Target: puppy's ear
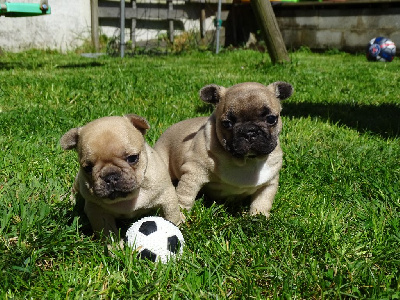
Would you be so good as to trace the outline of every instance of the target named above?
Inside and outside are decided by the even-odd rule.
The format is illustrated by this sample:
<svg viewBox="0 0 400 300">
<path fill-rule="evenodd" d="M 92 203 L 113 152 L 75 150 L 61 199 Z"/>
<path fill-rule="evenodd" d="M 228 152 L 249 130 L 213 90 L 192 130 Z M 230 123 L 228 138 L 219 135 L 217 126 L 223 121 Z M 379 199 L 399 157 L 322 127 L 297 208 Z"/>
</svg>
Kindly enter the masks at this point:
<svg viewBox="0 0 400 300">
<path fill-rule="evenodd" d="M 271 84 L 270 83 L 270 87 L 272 85 L 273 86 L 276 97 L 281 100 L 284 100 L 288 98 L 293 94 L 294 90 L 293 86 L 290 84 L 286 82 L 279 81 Z"/>
<path fill-rule="evenodd" d="M 61 137 L 60 141 L 61 147 L 65 150 L 70 150 L 76 148 L 78 141 L 79 133 L 79 129 L 81 128 L 72 128 Z"/>
<path fill-rule="evenodd" d="M 224 87 L 213 84 L 205 86 L 200 90 L 200 97 L 203 101 L 207 103 L 214 104 L 214 105 L 218 103 L 225 92 L 225 88 Z"/>
<path fill-rule="evenodd" d="M 144 118 L 135 114 L 128 114 L 123 116 L 128 119 L 144 136 L 146 132 L 146 131 L 151 128 L 147 120 Z"/>
</svg>

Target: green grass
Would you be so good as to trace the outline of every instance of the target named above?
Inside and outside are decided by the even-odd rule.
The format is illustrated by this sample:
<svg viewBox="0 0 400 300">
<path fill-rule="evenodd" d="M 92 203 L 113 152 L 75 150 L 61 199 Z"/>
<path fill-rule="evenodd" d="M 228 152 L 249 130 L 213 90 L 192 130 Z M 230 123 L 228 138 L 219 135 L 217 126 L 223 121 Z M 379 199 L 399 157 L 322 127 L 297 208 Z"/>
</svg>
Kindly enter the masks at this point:
<svg viewBox="0 0 400 300">
<path fill-rule="evenodd" d="M 291 64 L 272 66 L 266 54 L 250 51 L 222 52 L 217 56 L 208 52 L 174 56 L 141 56 L 123 59 L 104 57 L 95 60 L 49 52 L 30 51 L 18 54 L 7 53 L 0 57 L 0 298 L 71 299 L 105 298 L 110 299 L 255 299 L 275 298 L 312 299 L 363 298 L 400 299 L 400 124 L 400 61 L 396 58 L 392 63 L 370 63 L 362 55 L 336 54 L 315 54 L 304 51 L 291 53 Z M 228 86 L 245 81 L 256 81 L 267 84 L 278 80 L 290 82 L 295 88 L 295 94 L 283 104 L 284 128 L 280 139 L 285 154 L 279 189 L 270 219 L 246 216 L 246 208 L 240 208 L 233 212 L 225 207 L 199 200 L 181 228 L 187 243 L 182 261 L 164 265 L 138 260 L 127 250 L 108 257 L 102 243 L 84 234 L 69 198 L 69 192 L 78 168 L 76 153 L 63 151 L 58 143 L 63 132 L 103 116 L 135 113 L 146 117 L 152 126 L 146 137 L 151 146 L 168 126 L 183 119 L 210 114 L 211 108 L 199 101 L 198 90 L 205 85 L 212 83 Z"/>
</svg>

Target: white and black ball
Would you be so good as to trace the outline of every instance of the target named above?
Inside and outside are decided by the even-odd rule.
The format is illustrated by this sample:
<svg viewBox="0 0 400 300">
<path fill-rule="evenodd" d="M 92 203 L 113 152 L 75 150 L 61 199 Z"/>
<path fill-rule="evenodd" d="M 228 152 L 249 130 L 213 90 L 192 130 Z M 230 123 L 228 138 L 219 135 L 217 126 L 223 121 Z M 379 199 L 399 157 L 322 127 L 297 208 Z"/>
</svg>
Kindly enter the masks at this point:
<svg viewBox="0 0 400 300">
<path fill-rule="evenodd" d="M 375 61 L 390 62 L 394 59 L 396 52 L 396 47 L 393 41 L 387 38 L 383 37 L 378 37 L 371 39 L 367 46 L 366 53 L 367 59 L 370 61 Z"/>
<path fill-rule="evenodd" d="M 165 263 L 172 258 L 178 257 L 183 253 L 184 241 L 183 235 L 177 226 L 170 222 L 160 217 L 146 217 L 132 224 L 127 231 L 125 239 L 128 245 L 138 252 L 138 257 L 148 259 L 154 262 L 158 261 Z"/>
</svg>

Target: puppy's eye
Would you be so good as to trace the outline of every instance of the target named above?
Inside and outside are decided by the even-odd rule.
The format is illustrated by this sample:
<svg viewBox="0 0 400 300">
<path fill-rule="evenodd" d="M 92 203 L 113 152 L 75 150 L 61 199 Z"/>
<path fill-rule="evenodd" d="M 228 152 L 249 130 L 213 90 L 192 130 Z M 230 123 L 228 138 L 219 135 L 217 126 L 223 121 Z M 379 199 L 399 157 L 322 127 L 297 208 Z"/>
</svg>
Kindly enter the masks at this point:
<svg viewBox="0 0 400 300">
<path fill-rule="evenodd" d="M 84 171 L 88 174 L 91 174 L 93 170 L 93 164 L 89 163 L 87 163 L 87 164 L 83 166 Z"/>
<path fill-rule="evenodd" d="M 278 117 L 273 115 L 268 115 L 266 118 L 266 120 L 269 126 L 270 125 L 275 125 L 277 123 Z"/>
<path fill-rule="evenodd" d="M 227 129 L 231 129 L 233 126 L 233 122 L 229 120 L 225 120 L 221 121 L 222 126 Z"/>
<path fill-rule="evenodd" d="M 128 164 L 132 165 L 136 164 L 139 160 L 139 155 L 131 155 L 127 156 L 126 160 Z"/>
</svg>

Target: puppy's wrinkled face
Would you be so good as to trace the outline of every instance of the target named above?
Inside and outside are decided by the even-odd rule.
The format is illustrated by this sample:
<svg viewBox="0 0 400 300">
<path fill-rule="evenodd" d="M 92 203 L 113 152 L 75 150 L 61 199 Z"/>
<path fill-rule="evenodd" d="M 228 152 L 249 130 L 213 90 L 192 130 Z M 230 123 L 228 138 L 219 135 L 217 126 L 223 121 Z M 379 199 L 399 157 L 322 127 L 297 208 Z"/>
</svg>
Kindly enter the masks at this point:
<svg viewBox="0 0 400 300">
<path fill-rule="evenodd" d="M 77 128 L 73 128 L 63 135 L 60 142 L 64 150 L 77 149 L 80 166 L 79 181 L 85 185 L 85 193 L 89 193 L 93 199 L 107 203 L 113 203 L 124 200 L 133 199 L 138 195 L 138 190 L 144 178 L 147 166 L 147 155 L 145 145 L 144 135 L 149 126 L 148 122 L 143 118 L 134 114 L 130 114 L 122 117 L 106 117 L 95 120 L 82 127 Z"/>
<path fill-rule="evenodd" d="M 113 124 L 102 124 L 102 126 L 96 126 L 96 124 L 90 124 L 82 128 L 78 145 L 78 152 L 81 168 L 81 172 L 87 180 L 88 189 L 95 196 L 100 198 L 112 200 L 116 199 L 129 197 L 140 185 L 143 179 L 147 163 L 146 159 L 146 155 L 142 155 L 144 144 L 144 140 L 143 135 L 130 124 L 116 123 L 114 119 Z"/>
<path fill-rule="evenodd" d="M 216 128 L 218 137 L 223 147 L 235 157 L 241 158 L 246 157 L 262 157 L 272 152 L 276 147 L 278 143 L 278 137 L 282 127 L 280 115 L 281 109 L 281 104 L 274 91 L 261 84 L 251 83 L 242 84 L 236 85 L 226 90 L 216 107 Z"/>
</svg>

